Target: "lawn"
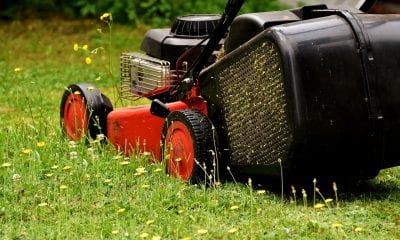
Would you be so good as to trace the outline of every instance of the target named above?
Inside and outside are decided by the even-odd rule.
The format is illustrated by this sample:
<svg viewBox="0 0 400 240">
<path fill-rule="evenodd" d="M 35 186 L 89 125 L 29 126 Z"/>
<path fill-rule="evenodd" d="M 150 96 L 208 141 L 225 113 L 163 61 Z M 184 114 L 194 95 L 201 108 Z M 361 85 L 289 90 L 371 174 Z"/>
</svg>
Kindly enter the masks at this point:
<svg viewBox="0 0 400 240">
<path fill-rule="evenodd" d="M 55 18 L 49 21 L 35 19 L 11 22 L 0 22 L 0 178 L 2 185 L 0 192 L 0 239 L 400 239 L 400 168 L 395 168 L 382 171 L 376 179 L 347 190 L 345 186 L 338 184 L 337 197 L 331 183 L 319 188 L 319 192 L 314 193 L 313 181 L 304 185 L 293 182 L 296 193 L 286 186 L 282 198 L 280 190 L 268 179 L 258 182 L 228 182 L 214 187 L 194 186 L 167 176 L 163 164 L 148 164 L 148 156 L 136 155 L 129 158 L 122 156 L 110 146 L 92 142 L 89 146 L 84 142 L 70 142 L 63 137 L 59 125 L 59 105 L 64 88 L 70 83 L 91 82 L 112 99 L 114 107 L 140 103 L 134 102 L 124 102 L 118 99 L 118 62 L 120 52 L 137 50 L 147 26 L 143 26 L 133 29 L 128 26 L 114 25 L 112 29 L 112 47 L 108 46 L 108 29 L 100 20 L 66 20 Z M 90 65 L 84 61 L 88 56 L 92 61 Z M 75 51 L 73 47 L 76 42 L 79 48 Z M 90 53 L 97 48 L 97 54 Z M 303 186 L 308 190 L 302 193 Z"/>
</svg>

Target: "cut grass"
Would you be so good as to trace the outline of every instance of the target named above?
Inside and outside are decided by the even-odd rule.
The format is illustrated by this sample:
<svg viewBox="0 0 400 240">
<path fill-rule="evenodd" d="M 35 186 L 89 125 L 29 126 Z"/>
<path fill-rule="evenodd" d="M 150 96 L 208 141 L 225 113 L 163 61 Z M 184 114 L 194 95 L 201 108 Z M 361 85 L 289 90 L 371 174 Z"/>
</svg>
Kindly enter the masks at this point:
<svg viewBox="0 0 400 240">
<path fill-rule="evenodd" d="M 88 44 L 90 49 L 106 45 L 106 41 L 95 30 L 102 25 L 97 20 L 75 21 L 71 22 L 55 19 L 51 21 L 32 20 L 21 22 L 0 22 L 0 103 L 0 180 L 2 184 L 0 191 L 0 239 L 99 239 L 104 238 L 127 239 L 190 239 L 396 239 L 400 238 L 400 170 L 396 168 L 383 171 L 375 180 L 359 185 L 357 190 L 343 192 L 339 184 L 339 209 L 333 201 L 332 206 L 314 210 L 313 206 L 303 206 L 301 189 L 297 189 L 297 204 L 290 203 L 288 194 L 282 203 L 280 193 L 269 192 L 273 188 L 267 178 L 255 190 L 243 183 L 227 183 L 215 188 L 189 185 L 166 175 L 162 164 L 150 164 L 146 156 L 137 155 L 126 159 L 118 154 L 111 145 L 86 144 L 80 141 L 74 146 L 63 138 L 59 126 L 59 105 L 64 87 L 71 83 L 82 82 L 94 82 L 114 103 L 117 99 L 114 86 L 118 84 L 118 60 L 120 52 L 138 49 L 145 27 L 139 30 L 121 26 L 114 26 L 113 47 L 111 54 L 114 64 L 114 79 L 106 75 L 98 81 L 99 73 L 106 73 L 107 54 L 92 55 L 93 63 L 89 65 L 84 64 L 85 52 L 73 52 L 73 43 Z M 322 187 L 321 191 L 325 198 L 335 198 L 332 187 Z M 308 192 L 308 203 L 312 203 L 312 193 Z M 323 200 L 317 196 L 318 204 Z M 296 187 L 299 183 L 290 183 Z M 119 101 L 117 106 L 124 105 Z"/>
</svg>

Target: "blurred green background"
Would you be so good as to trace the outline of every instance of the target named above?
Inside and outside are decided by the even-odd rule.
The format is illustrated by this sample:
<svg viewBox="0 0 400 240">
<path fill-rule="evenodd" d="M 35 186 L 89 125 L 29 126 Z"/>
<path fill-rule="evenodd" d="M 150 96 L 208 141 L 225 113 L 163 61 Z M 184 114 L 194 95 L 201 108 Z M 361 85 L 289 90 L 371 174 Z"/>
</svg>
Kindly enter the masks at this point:
<svg viewBox="0 0 400 240">
<path fill-rule="evenodd" d="M 65 0 L 0 0 L 0 18 L 13 20 L 25 18 L 45 18 L 53 15 L 62 16 L 69 18 L 95 17 L 104 12 L 112 12 L 115 22 L 126 24 L 132 24 L 135 26 L 140 23 L 144 23 L 154 26 L 161 26 L 168 25 L 176 16 L 191 13 L 221 13 L 227 1 L 223 0 L 204 1 L 192 0 L 121 0 L 117 1 L 111 0 L 77 0 L 73 1 Z M 242 9 L 242 12 L 256 12 L 282 9 L 288 7 L 277 0 L 247 0 Z"/>
</svg>

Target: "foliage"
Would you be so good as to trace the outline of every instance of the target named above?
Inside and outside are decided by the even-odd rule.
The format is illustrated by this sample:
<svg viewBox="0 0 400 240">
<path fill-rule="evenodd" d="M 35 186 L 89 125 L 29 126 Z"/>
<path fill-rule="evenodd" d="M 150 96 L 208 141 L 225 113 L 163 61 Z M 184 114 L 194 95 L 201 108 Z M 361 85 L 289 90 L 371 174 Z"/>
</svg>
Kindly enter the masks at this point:
<svg viewBox="0 0 400 240">
<path fill-rule="evenodd" d="M 80 0 L 76 1 L 58 0 L 20 0 L 18 1 L 6 0 L 0 4 L 0 17 L 13 18 L 21 18 L 25 15 L 30 14 L 36 14 L 41 16 L 49 12 L 58 12 L 70 17 L 95 17 L 104 12 L 112 12 L 116 22 L 123 23 L 137 24 L 138 22 L 142 22 L 156 26 L 161 26 L 169 24 L 176 16 L 191 13 L 221 13 L 227 1 L 225 0 L 213 0 L 211 5 L 209 1 L 183 0 L 122 0 L 118 1 L 108 0 Z M 266 11 L 280 9 L 284 7 L 278 0 L 247 0 L 243 7 L 242 12 Z"/>
</svg>

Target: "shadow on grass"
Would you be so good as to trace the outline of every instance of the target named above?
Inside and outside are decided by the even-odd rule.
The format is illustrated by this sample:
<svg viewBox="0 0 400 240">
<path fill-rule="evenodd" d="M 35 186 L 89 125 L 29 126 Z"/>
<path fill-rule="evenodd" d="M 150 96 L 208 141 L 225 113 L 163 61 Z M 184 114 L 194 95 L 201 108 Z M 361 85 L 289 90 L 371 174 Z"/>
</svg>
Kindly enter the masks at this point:
<svg viewBox="0 0 400 240">
<path fill-rule="evenodd" d="M 357 181 L 353 179 L 343 179 L 335 182 L 337 186 L 340 201 L 351 202 L 358 200 L 374 201 L 377 200 L 384 200 L 396 202 L 400 202 L 400 167 L 384 170 L 375 178 L 370 180 Z M 241 176 L 237 180 L 246 185 L 249 177 L 253 179 L 253 185 L 255 189 L 265 189 L 272 193 L 280 196 L 282 192 L 282 186 L 285 198 L 288 199 L 293 196 L 292 185 L 296 191 L 297 198 L 302 197 L 302 188 L 307 192 L 308 197 L 312 197 L 314 190 L 313 178 L 301 179 L 284 179 L 283 187 L 280 178 L 271 178 L 256 176 Z M 333 181 L 329 180 L 317 179 L 316 186 L 325 198 L 334 198 Z"/>
</svg>

